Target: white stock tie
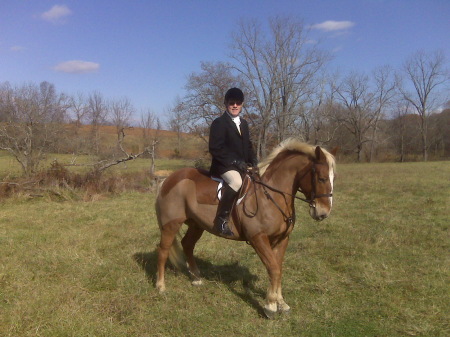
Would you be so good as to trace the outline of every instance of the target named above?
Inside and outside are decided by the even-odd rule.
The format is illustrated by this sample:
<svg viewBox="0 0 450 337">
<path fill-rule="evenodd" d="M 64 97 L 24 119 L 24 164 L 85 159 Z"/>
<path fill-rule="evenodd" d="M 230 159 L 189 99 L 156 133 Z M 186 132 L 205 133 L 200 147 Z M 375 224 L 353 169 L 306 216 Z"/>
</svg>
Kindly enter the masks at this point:
<svg viewBox="0 0 450 337">
<path fill-rule="evenodd" d="M 241 135 L 240 124 L 241 124 L 240 117 L 238 116 L 236 117 L 232 117 L 233 122 L 235 123 L 238 130 Z"/>
</svg>

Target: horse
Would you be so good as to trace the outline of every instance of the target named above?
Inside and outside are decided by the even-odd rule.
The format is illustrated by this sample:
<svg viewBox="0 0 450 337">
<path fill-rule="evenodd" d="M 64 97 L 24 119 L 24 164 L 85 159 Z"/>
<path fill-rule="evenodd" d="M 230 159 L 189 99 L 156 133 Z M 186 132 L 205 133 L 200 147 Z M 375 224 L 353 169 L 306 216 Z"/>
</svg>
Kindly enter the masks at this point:
<svg viewBox="0 0 450 337">
<path fill-rule="evenodd" d="M 335 176 L 335 157 L 336 149 L 330 152 L 319 146 L 314 146 L 301 142 L 293 137 L 282 142 L 258 165 L 259 174 L 248 175 L 253 177 L 245 190 L 245 195 L 239 198 L 231 213 L 230 227 L 235 235 L 226 239 L 245 241 L 251 245 L 266 268 L 269 276 L 269 284 L 263 309 L 268 318 L 274 318 L 277 313 L 289 313 L 291 307 L 283 300 L 281 283 L 282 265 L 290 234 L 293 230 L 295 219 L 294 202 L 296 198 L 309 203 L 309 215 L 318 222 L 328 217 L 332 208 L 333 185 Z M 193 168 L 182 168 L 168 176 L 161 184 L 157 193 L 155 206 L 161 235 L 158 251 L 156 288 L 162 293 L 166 290 L 164 274 L 167 258 L 176 266 L 180 267 L 180 261 L 184 261 L 193 280 L 191 284 L 198 285 L 202 284 L 200 272 L 193 255 L 194 247 L 205 231 L 218 235 L 214 230 L 213 223 L 218 203 L 217 188 L 219 183 L 211 178 L 207 171 Z M 183 223 L 188 226 L 180 247 L 176 238 Z M 299 190 L 306 198 L 295 195 Z"/>
</svg>

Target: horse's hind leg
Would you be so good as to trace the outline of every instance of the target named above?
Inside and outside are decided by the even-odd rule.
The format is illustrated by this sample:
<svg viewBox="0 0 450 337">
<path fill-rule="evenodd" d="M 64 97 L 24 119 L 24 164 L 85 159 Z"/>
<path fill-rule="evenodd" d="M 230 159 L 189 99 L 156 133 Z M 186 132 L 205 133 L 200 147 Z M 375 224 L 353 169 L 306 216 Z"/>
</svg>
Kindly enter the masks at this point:
<svg viewBox="0 0 450 337">
<path fill-rule="evenodd" d="M 203 234 L 204 230 L 195 224 L 193 223 L 188 223 L 188 229 L 185 235 L 181 241 L 182 246 L 186 257 L 189 271 L 193 279 L 192 284 L 195 285 L 201 285 L 202 283 L 200 272 L 197 265 L 193 254 L 194 248 L 196 244 Z"/>
<path fill-rule="evenodd" d="M 165 292 L 165 266 L 167 259 L 169 255 L 169 251 L 176 236 L 185 219 L 175 219 L 163 225 L 160 230 L 161 232 L 161 238 L 158 250 L 157 275 L 156 288 L 161 292 Z"/>
</svg>

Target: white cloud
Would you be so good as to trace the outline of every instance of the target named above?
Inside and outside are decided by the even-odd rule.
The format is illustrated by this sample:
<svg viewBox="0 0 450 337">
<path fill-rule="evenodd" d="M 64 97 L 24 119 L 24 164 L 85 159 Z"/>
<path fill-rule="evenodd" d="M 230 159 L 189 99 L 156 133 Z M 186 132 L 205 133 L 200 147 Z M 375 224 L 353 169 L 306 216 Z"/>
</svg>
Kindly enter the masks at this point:
<svg viewBox="0 0 450 337">
<path fill-rule="evenodd" d="M 100 64 L 97 63 L 78 60 L 71 60 L 73 61 L 68 61 L 57 64 L 53 69 L 58 72 L 73 73 L 77 74 L 88 73 L 96 72 L 100 67 Z"/>
<path fill-rule="evenodd" d="M 317 24 L 311 26 L 312 29 L 316 29 L 326 31 L 335 31 L 346 30 L 353 27 L 356 23 L 349 21 L 338 21 L 328 20 L 330 21 L 325 21 L 321 23 Z"/>
<path fill-rule="evenodd" d="M 318 43 L 318 41 L 313 39 L 309 39 L 304 42 L 307 44 L 312 44 L 314 45 Z"/>
<path fill-rule="evenodd" d="M 41 14 L 41 18 L 47 21 L 54 23 L 63 23 L 65 18 L 69 15 L 73 14 L 72 13 L 72 12 L 67 6 L 63 5 L 54 5 L 51 9 Z"/>
<path fill-rule="evenodd" d="M 17 52 L 23 51 L 27 49 L 25 47 L 16 45 L 17 46 L 14 46 L 10 47 L 10 51 Z"/>
</svg>

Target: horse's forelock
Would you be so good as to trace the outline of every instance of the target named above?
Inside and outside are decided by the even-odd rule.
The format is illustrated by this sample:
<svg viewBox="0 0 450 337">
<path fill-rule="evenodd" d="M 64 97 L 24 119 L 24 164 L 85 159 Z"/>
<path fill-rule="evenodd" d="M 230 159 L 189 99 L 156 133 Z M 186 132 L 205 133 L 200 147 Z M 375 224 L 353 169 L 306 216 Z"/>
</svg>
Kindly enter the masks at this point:
<svg viewBox="0 0 450 337">
<path fill-rule="evenodd" d="M 321 147 L 322 152 L 325 154 L 326 160 L 330 170 L 334 171 L 332 172 L 335 173 L 336 171 L 336 164 L 334 155 L 324 148 Z"/>
<path fill-rule="evenodd" d="M 259 165 L 260 175 L 264 174 L 266 170 L 276 157 L 281 153 L 285 151 L 294 151 L 302 153 L 312 157 L 312 158 L 316 158 L 315 153 L 315 146 L 302 142 L 295 138 L 288 138 L 279 144 Z M 325 149 L 323 147 L 322 150 L 326 157 L 327 162 L 330 168 L 334 173 L 335 169 L 335 160 L 333 155 Z"/>
<path fill-rule="evenodd" d="M 327 163 L 329 167 L 329 169 L 333 171 L 335 174 L 336 170 L 336 164 L 334 155 L 327 151 L 326 149 L 322 148 L 322 149 L 326 156 Z"/>
</svg>

